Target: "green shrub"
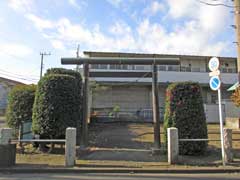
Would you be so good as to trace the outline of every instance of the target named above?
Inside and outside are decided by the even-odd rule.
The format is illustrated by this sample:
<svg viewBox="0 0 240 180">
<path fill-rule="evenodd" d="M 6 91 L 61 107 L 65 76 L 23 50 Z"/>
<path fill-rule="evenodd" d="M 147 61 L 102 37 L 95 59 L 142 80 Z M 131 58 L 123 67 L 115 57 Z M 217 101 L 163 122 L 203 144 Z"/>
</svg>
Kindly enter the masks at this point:
<svg viewBox="0 0 240 180">
<path fill-rule="evenodd" d="M 79 101 L 77 91 L 77 84 L 76 79 L 72 76 L 60 74 L 50 74 L 46 75 L 39 81 L 34 104 L 33 111 L 33 124 L 32 129 L 34 133 L 40 134 L 41 138 L 59 138 L 65 135 L 65 129 L 68 127 L 76 127 L 77 120 L 79 119 Z"/>
<path fill-rule="evenodd" d="M 81 96 L 82 84 L 82 78 L 80 73 L 76 71 L 70 69 L 58 68 L 51 68 L 50 70 L 49 68 L 45 74 L 45 76 L 52 74 L 62 74 L 72 76 L 76 78 L 77 85 L 78 87 L 77 91 L 78 91 L 80 96 Z"/>
<path fill-rule="evenodd" d="M 51 68 L 50 70 L 49 68 L 45 74 L 45 76 L 52 74 L 60 74 L 69 75 L 75 78 L 77 84 L 76 93 L 77 91 L 78 107 L 78 112 L 77 129 L 77 139 L 80 139 L 80 134 L 83 117 L 82 104 L 83 100 L 82 97 L 82 78 L 80 73 L 76 71 L 70 69 L 58 68 Z M 79 145 L 79 142 L 76 143 Z"/>
<path fill-rule="evenodd" d="M 179 138 L 184 139 L 205 139 L 208 137 L 207 132 L 207 127 L 202 98 L 201 93 L 201 89 L 198 83 L 190 82 L 181 82 L 172 84 L 167 88 L 166 92 L 165 111 L 164 118 L 164 122 L 165 144 L 167 141 L 167 128 L 174 127 L 178 128 Z M 180 154 L 189 155 L 200 154 L 204 153 L 207 147 L 207 142 L 197 141 L 199 142 L 179 142 L 179 148 Z"/>
<path fill-rule="evenodd" d="M 26 121 L 31 121 L 32 119 L 32 109 L 33 107 L 35 94 L 36 86 L 32 85 L 17 85 L 11 90 L 8 96 L 8 104 L 6 114 L 7 125 L 15 130 L 15 133 L 19 128 L 20 123 Z"/>
</svg>

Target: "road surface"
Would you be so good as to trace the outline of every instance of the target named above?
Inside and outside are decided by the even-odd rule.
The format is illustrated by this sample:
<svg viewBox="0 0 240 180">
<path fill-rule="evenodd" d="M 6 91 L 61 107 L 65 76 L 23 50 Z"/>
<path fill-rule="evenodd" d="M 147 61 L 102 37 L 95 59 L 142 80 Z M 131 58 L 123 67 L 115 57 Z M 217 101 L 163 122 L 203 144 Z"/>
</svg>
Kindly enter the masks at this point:
<svg viewBox="0 0 240 180">
<path fill-rule="evenodd" d="M 240 179 L 240 174 L 56 174 L 53 173 L 49 174 L 0 174 L 0 180 L 79 180 L 77 179 L 86 180 L 233 180 Z"/>
</svg>

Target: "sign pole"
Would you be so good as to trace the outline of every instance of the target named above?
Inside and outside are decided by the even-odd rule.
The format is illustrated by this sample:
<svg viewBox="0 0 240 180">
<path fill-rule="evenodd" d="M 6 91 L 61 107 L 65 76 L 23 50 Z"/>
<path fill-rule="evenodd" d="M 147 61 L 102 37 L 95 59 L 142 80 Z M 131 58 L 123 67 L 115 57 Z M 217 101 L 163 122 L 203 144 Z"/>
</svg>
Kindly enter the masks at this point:
<svg viewBox="0 0 240 180">
<path fill-rule="evenodd" d="M 219 87 L 218 91 L 218 95 L 219 111 L 220 127 L 221 142 L 221 146 L 222 158 L 223 166 L 225 166 L 225 158 L 224 145 L 224 141 L 223 128 L 222 113 L 221 97 L 221 90 Z"/>
<path fill-rule="evenodd" d="M 222 158 L 223 166 L 225 166 L 225 155 L 224 142 L 223 127 L 222 112 L 221 95 L 221 81 L 219 77 L 220 76 L 219 65 L 220 65 L 219 60 L 217 57 L 212 57 L 214 58 L 211 58 L 208 65 L 211 72 L 210 71 L 209 75 L 211 78 L 209 84 L 210 84 L 210 88 L 214 91 L 218 90 L 218 95 L 219 113 L 220 127 L 221 145 Z"/>
</svg>

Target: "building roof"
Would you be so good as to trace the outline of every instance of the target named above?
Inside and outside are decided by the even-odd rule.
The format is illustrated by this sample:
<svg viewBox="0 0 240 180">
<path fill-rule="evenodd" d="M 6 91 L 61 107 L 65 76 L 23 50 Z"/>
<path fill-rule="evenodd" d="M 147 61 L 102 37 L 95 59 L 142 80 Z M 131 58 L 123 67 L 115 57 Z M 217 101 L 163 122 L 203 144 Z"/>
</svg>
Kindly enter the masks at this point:
<svg viewBox="0 0 240 180">
<path fill-rule="evenodd" d="M 173 58 L 173 57 L 195 60 L 193 59 L 203 60 L 207 60 L 214 56 L 208 56 L 190 55 L 186 55 L 168 54 L 156 54 L 138 53 L 132 53 L 114 52 L 106 52 L 88 51 L 84 51 L 83 54 L 92 57 L 157 57 L 166 57 Z M 218 57 L 221 59 L 227 60 L 231 60 L 235 61 L 238 59 L 235 57 Z"/>
<path fill-rule="evenodd" d="M 3 77 L 0 77 L 0 82 L 4 81 L 9 83 L 13 85 L 23 85 L 26 84 L 15 80 L 14 80 Z"/>
</svg>

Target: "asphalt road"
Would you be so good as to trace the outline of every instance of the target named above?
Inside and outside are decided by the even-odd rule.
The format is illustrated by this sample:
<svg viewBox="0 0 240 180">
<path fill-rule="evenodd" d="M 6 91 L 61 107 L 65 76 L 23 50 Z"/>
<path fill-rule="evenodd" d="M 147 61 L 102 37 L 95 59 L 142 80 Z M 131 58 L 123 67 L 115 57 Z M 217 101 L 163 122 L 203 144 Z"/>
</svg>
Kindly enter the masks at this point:
<svg viewBox="0 0 240 180">
<path fill-rule="evenodd" d="M 176 180 L 233 180 L 240 179 L 240 174 L 54 174 L 50 173 L 52 174 L 0 174 L 0 180 L 53 180 L 78 180 L 76 179 L 83 180 L 144 180 Z"/>
</svg>

